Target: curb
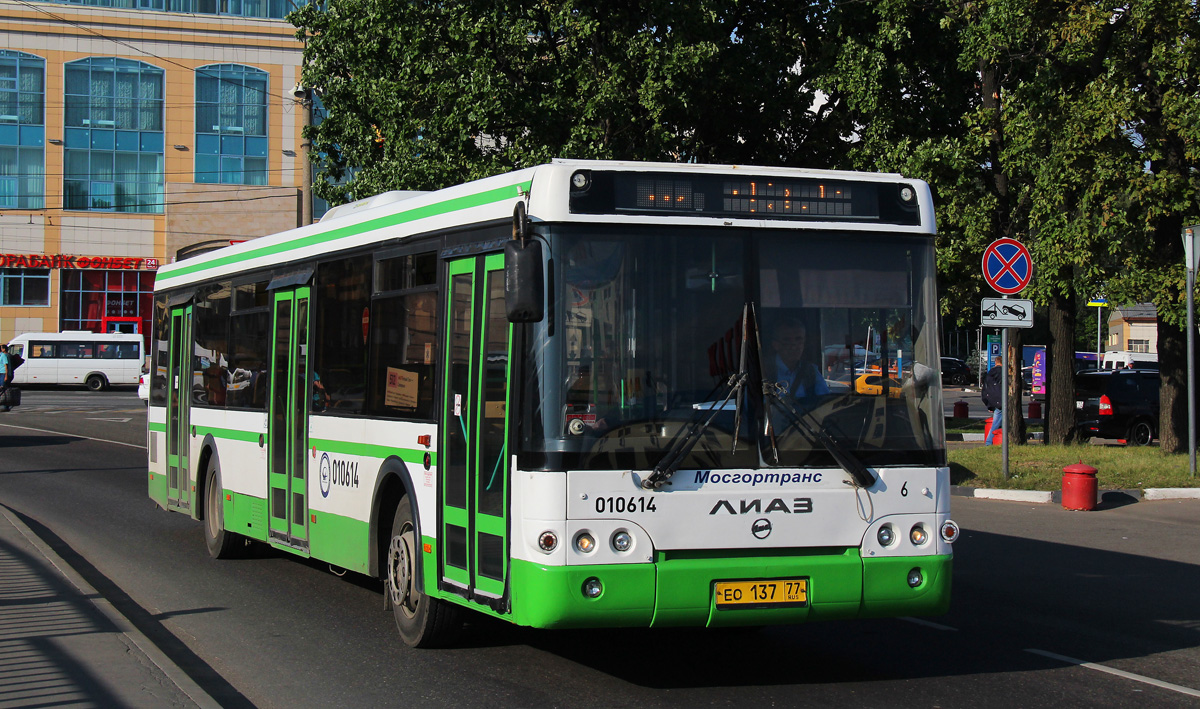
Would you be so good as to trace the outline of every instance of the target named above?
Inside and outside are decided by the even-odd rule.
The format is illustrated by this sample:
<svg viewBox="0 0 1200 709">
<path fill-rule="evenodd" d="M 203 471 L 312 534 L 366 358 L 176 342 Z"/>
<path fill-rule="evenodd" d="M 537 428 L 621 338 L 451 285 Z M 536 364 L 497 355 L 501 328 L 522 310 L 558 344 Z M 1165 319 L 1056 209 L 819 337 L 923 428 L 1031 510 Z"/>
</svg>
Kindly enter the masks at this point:
<svg viewBox="0 0 1200 709">
<path fill-rule="evenodd" d="M 964 487 L 951 485 L 951 496 L 1044 504 L 1061 502 L 1061 490 L 1050 491 L 1016 490 Z M 1102 503 L 1108 496 L 1116 500 L 1139 502 L 1145 500 L 1200 499 L 1200 488 L 1148 488 L 1143 490 L 1139 489 L 1115 489 L 1098 491 L 1098 498 Z"/>
<path fill-rule="evenodd" d="M 119 611 L 13 513 L 6 507 L 0 504 L 0 512 L 36 549 L 54 567 L 102 614 L 128 639 L 130 645 L 136 648 L 190 699 L 201 709 L 221 709 L 221 705 L 143 634 Z"/>
<path fill-rule="evenodd" d="M 947 441 L 957 441 L 980 442 L 984 441 L 985 437 L 983 433 L 946 433 L 945 437 Z M 1033 441 L 1039 441 L 1043 439 L 1044 432 L 1032 432 L 1028 434 L 1028 440 Z"/>
</svg>

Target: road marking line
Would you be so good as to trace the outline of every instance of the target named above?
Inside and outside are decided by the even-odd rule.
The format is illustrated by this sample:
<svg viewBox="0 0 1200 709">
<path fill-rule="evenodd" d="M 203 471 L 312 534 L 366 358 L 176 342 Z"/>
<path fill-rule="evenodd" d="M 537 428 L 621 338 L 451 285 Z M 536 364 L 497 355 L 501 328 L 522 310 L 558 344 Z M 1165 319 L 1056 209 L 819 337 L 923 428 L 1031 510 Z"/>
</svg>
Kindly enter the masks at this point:
<svg viewBox="0 0 1200 709">
<path fill-rule="evenodd" d="M 898 619 L 939 630 L 950 631 L 958 632 L 957 628 L 952 627 L 940 624 L 930 621 L 913 617 L 901 617 Z"/>
<path fill-rule="evenodd" d="M 71 434 L 62 432 L 4 423 L 0 423 L 0 427 L 14 428 L 58 435 L 67 437 L 84 439 L 98 442 L 102 442 L 136 448 L 145 450 L 146 446 L 124 442 L 91 437 L 78 434 Z"/>
<path fill-rule="evenodd" d="M 114 422 L 126 423 L 132 420 L 131 418 L 100 418 L 88 417 L 87 421 L 88 420 L 92 420 Z"/>
<path fill-rule="evenodd" d="M 1063 662 L 1091 669 L 1176 692 L 1195 697 L 1200 697 L 1200 690 L 1182 686 L 1094 663 L 1089 662 L 1037 649 L 1026 649 L 1027 652 Z"/>
</svg>

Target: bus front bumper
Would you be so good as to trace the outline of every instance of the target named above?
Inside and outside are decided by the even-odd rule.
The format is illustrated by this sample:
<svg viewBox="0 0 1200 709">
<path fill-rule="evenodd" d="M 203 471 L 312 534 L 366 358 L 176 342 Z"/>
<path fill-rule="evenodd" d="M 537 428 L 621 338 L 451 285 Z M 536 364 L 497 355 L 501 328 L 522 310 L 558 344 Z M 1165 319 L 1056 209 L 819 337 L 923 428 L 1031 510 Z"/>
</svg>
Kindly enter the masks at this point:
<svg viewBox="0 0 1200 709">
<path fill-rule="evenodd" d="M 547 566 L 513 559 L 510 580 L 513 621 L 522 625 L 543 628 L 777 625 L 821 620 L 942 614 L 948 610 L 953 563 L 951 555 L 879 558 L 862 558 L 855 548 L 803 554 L 745 557 L 690 554 L 660 554 L 654 563 L 571 566 Z M 803 602 L 751 604 L 718 607 L 715 590 L 720 581 L 805 580 Z M 591 579 L 599 580 L 601 591 L 595 599 L 585 595 L 585 587 Z M 910 585 L 912 570 L 919 570 L 920 583 Z"/>
</svg>

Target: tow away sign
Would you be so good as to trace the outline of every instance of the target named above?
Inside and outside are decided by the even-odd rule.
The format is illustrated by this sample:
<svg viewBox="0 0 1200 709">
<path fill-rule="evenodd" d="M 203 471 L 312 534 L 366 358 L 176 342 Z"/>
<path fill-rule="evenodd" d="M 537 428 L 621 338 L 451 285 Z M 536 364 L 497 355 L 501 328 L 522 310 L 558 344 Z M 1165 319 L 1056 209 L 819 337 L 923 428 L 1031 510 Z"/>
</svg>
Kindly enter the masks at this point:
<svg viewBox="0 0 1200 709">
<path fill-rule="evenodd" d="M 1033 324 L 1033 308 L 1031 300 L 1023 299 L 983 298 L 981 302 L 981 325 L 985 327 L 1001 327 L 1030 328 Z"/>
</svg>

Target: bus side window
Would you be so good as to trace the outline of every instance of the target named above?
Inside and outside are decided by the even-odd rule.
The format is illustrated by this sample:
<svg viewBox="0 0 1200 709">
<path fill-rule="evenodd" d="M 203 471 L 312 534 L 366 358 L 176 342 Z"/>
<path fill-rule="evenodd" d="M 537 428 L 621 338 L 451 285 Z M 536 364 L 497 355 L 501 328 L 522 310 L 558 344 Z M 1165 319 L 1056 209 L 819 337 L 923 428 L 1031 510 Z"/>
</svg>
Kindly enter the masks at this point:
<svg viewBox="0 0 1200 709">
<path fill-rule="evenodd" d="M 56 358 L 55 343 L 39 342 L 33 342 L 31 345 L 31 358 Z"/>
</svg>

